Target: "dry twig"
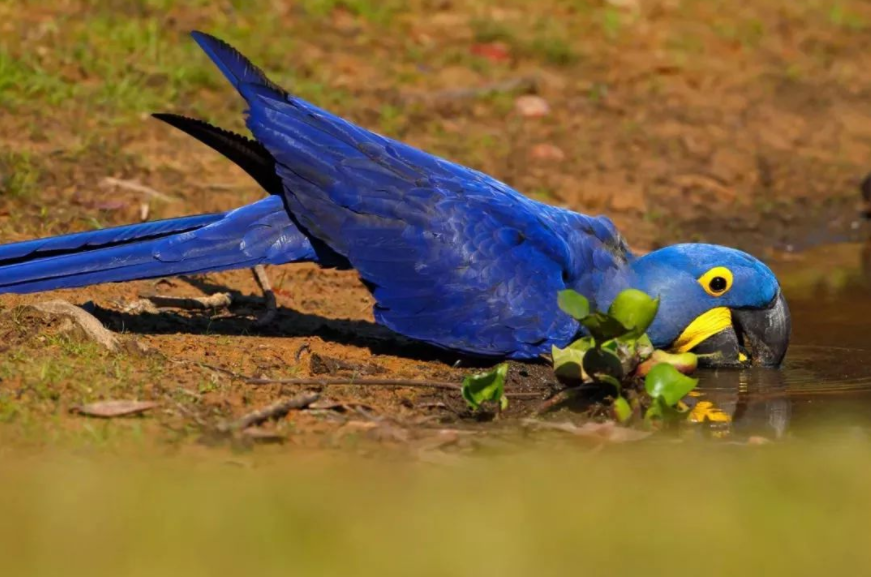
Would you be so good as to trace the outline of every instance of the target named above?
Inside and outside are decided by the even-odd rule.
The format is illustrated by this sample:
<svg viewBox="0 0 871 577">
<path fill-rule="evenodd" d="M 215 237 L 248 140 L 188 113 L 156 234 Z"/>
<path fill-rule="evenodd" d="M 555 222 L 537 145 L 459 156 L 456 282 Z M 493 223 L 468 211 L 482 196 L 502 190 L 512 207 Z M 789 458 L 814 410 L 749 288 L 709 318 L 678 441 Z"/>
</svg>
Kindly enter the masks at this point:
<svg viewBox="0 0 871 577">
<path fill-rule="evenodd" d="M 31 306 L 35 311 L 54 316 L 64 316 L 69 318 L 80 327 L 87 337 L 113 352 L 117 351 L 120 345 L 116 335 L 104 327 L 98 319 L 83 309 L 65 300 L 54 300 L 37 303 Z"/>
<path fill-rule="evenodd" d="M 166 194 L 134 181 L 124 180 L 111 177 L 105 177 L 100 184 L 105 187 L 117 187 L 141 193 L 154 198 L 169 202 L 179 202 L 181 199 Z"/>
<path fill-rule="evenodd" d="M 309 385 L 332 386 L 373 386 L 423 388 L 453 390 L 460 390 L 461 386 L 455 383 L 435 381 L 429 381 L 398 379 L 362 379 L 328 378 L 299 378 L 279 379 L 245 378 L 245 383 L 256 385 L 278 384 L 285 385 Z"/>
<path fill-rule="evenodd" d="M 273 379 L 242 377 L 247 384 L 262 385 L 277 384 L 281 385 L 336 386 L 376 386 L 402 388 L 421 388 L 460 391 L 462 386 L 456 383 L 440 381 L 429 381 L 406 379 L 365 379 L 343 378 L 303 378 Z M 542 393 L 530 392 L 506 392 L 506 397 L 517 399 L 527 399 L 540 397 Z"/>
<path fill-rule="evenodd" d="M 236 420 L 219 428 L 224 431 L 241 431 L 252 426 L 258 425 L 270 419 L 275 419 L 283 417 L 292 410 L 304 409 L 316 401 L 320 398 L 320 394 L 315 392 L 307 392 L 288 399 L 283 399 L 264 408 L 251 412 Z"/>
</svg>

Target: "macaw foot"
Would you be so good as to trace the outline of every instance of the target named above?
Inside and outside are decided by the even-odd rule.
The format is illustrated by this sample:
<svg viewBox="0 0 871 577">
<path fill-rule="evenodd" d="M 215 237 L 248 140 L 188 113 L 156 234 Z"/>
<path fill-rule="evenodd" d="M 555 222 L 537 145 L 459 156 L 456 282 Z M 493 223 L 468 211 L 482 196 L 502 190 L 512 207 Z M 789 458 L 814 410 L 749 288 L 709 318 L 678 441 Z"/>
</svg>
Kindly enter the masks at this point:
<svg viewBox="0 0 871 577">
<path fill-rule="evenodd" d="M 232 295 L 228 293 L 216 293 L 211 295 L 200 297 L 182 297 L 159 295 L 140 295 L 153 306 L 157 308 L 176 308 L 188 310 L 207 310 L 211 309 L 215 310 L 229 307 L 233 303 Z"/>
<path fill-rule="evenodd" d="M 147 294 L 140 294 L 140 299 L 125 307 L 123 312 L 148 312 L 155 313 L 164 308 L 173 308 L 187 310 L 216 310 L 229 308 L 235 301 L 248 302 L 250 298 L 242 296 L 234 299 L 233 294 L 226 292 L 222 292 L 200 297 L 183 297 L 167 295 Z M 258 265 L 251 270 L 262 292 L 266 310 L 254 322 L 255 327 L 263 327 L 274 321 L 277 314 L 277 301 L 268 275 L 263 265 Z"/>
<path fill-rule="evenodd" d="M 257 265 L 252 269 L 255 279 L 262 291 L 266 306 L 266 310 L 262 315 L 258 317 L 254 324 L 257 327 L 264 327 L 273 321 L 277 314 L 277 303 L 274 291 L 273 291 L 269 277 L 263 265 Z"/>
</svg>

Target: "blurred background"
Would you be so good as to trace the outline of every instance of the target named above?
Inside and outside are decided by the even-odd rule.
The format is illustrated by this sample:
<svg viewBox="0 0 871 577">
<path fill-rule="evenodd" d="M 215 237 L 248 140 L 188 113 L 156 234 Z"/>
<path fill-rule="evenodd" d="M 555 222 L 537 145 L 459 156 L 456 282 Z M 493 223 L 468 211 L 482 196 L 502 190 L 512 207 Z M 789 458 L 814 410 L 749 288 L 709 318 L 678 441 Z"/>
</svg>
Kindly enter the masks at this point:
<svg viewBox="0 0 871 577">
<path fill-rule="evenodd" d="M 793 307 L 798 351 L 776 386 L 814 387 L 815 394 L 733 402 L 734 417 L 750 414 L 755 436 L 700 443 L 672 436 L 629 448 L 600 439 L 492 442 L 478 429 L 427 440 L 419 432 L 437 430 L 439 415 L 410 414 L 414 391 L 349 391 L 346 396 L 382 415 L 354 429 L 354 414 L 328 419 L 292 415 L 277 426 L 289 441 L 276 447 L 201 441 L 202 426 L 273 402 L 281 390 L 243 388 L 225 373 L 304 377 L 322 373 L 312 358 L 340 359 L 346 365 L 400 378 L 461 379 L 465 373 L 435 361 L 392 356 L 343 339 L 371 319 L 371 298 L 353 274 L 290 266 L 271 269 L 283 315 L 270 331 L 252 331 L 250 315 L 128 315 L 124 305 L 155 286 L 147 281 L 67 291 L 59 295 L 75 303 L 93 302 L 101 322 L 143 345 L 114 355 L 70 336 L 51 320 L 22 315 L 18 307 L 46 296 L 0 298 L 0 563 L 8 575 L 154 575 L 283 574 L 462 575 L 733 573 L 810 574 L 861 568 L 865 562 L 871 377 L 867 341 L 871 252 L 854 243 L 868 236 L 858 186 L 871 167 L 871 4 L 866 0 L 250 0 L 0 0 L 0 236 L 3 242 L 240 206 L 263 194 L 240 170 L 206 147 L 149 117 L 154 111 L 188 114 L 245 134 L 242 102 L 187 34 L 197 28 L 231 42 L 287 90 L 371 129 L 489 173 L 538 200 L 612 218 L 634 249 L 641 251 L 684 240 L 734 245 L 773 262 Z M 107 398 L 155 399 L 161 407 L 144 418 L 99 422 L 69 415 L 70 406 Z M 239 271 L 208 276 L 208 284 L 256 294 L 250 272 Z M 820 409 L 847 422 L 819 427 Z M 805 434 L 784 433 L 790 416 L 800 427 Z M 747 390 L 743 381 L 724 385 L 731 392 Z M 172 293 L 196 290 L 169 282 Z"/>
<path fill-rule="evenodd" d="M 817 242 L 821 223 L 843 233 L 854 215 L 858 183 L 868 170 L 871 124 L 868 114 L 871 7 L 863 0 L 767 0 L 750 3 L 722 0 L 474 0 L 301 0 L 297 1 L 21 0 L 0 3 L 0 104 L 6 113 L 0 124 L 0 165 L 4 239 L 57 232 L 98 222 L 103 225 L 130 221 L 138 211 L 98 185 L 104 177 L 129 178 L 184 199 L 186 205 L 155 210 L 193 212 L 207 206 L 234 207 L 258 194 L 255 186 L 211 151 L 147 116 L 165 110 L 194 115 L 243 132 L 242 103 L 188 36 L 190 29 L 202 29 L 233 43 L 278 82 L 304 98 L 377 131 L 488 172 L 536 198 L 591 213 L 608 212 L 634 245 L 645 247 L 682 240 L 726 241 L 749 247 Z M 48 200 L 54 205 L 49 217 L 39 210 Z"/>
</svg>

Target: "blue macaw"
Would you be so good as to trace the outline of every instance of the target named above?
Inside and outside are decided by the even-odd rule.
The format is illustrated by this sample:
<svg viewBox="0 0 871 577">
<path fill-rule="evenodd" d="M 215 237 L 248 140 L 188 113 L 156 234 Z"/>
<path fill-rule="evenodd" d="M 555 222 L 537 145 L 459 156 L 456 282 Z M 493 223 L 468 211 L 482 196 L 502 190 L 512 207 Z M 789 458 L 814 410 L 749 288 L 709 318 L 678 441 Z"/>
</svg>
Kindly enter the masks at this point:
<svg viewBox="0 0 871 577">
<path fill-rule="evenodd" d="M 205 33 L 193 32 L 193 37 L 248 103 L 247 125 L 253 140 L 187 117 L 165 114 L 155 116 L 210 145 L 248 172 L 270 195 L 252 204 L 225 213 L 191 216 L 10 244 L 0 247 L 0 292 L 23 293 L 112 282 L 296 262 L 315 262 L 324 267 L 354 268 L 375 299 L 375 321 L 402 335 L 462 354 L 528 360 L 567 345 L 581 333 L 578 323 L 557 307 L 557 293 L 569 287 L 588 297 L 593 305 L 604 310 L 622 289 L 635 288 L 661 298 L 660 312 L 647 333 L 656 347 L 714 353 L 712 364 L 779 366 L 786 352 L 790 329 L 789 312 L 775 276 L 766 265 L 742 251 L 706 244 L 678 244 L 636 258 L 608 218 L 588 216 L 534 201 L 493 178 L 364 129 L 287 93 L 231 46 Z"/>
</svg>

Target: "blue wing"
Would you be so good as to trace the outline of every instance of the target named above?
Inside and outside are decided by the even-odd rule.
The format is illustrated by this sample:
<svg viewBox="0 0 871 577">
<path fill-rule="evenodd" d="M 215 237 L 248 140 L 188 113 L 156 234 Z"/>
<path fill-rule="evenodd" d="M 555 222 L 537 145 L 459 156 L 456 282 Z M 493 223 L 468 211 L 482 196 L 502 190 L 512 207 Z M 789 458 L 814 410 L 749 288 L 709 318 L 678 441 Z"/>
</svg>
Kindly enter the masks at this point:
<svg viewBox="0 0 871 577">
<path fill-rule="evenodd" d="M 289 209 L 303 231 L 348 260 L 374 294 L 376 320 L 401 334 L 443 347 L 480 355 L 528 358 L 549 351 L 551 344 L 563 345 L 577 333 L 578 325 L 556 307 L 556 292 L 570 286 L 593 295 L 596 282 L 627 259 L 625 247 L 608 219 L 588 217 L 537 203 L 484 174 L 443 160 L 356 126 L 262 81 L 262 73 L 226 44 L 198 32 L 197 39 L 250 104 L 248 128 L 274 157 Z"/>
</svg>

